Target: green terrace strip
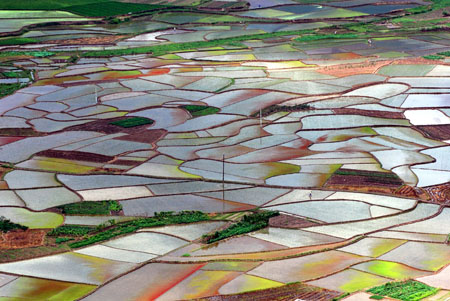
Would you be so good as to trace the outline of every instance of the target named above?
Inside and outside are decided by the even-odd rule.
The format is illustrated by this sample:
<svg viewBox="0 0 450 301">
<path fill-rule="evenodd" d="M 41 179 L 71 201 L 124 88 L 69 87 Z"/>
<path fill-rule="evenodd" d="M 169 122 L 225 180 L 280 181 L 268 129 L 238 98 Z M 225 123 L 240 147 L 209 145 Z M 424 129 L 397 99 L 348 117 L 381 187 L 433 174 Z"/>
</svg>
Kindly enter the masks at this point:
<svg viewBox="0 0 450 301">
<path fill-rule="evenodd" d="M 340 175 L 347 175 L 360 176 L 373 177 L 390 178 L 395 179 L 399 179 L 397 175 L 392 173 L 382 172 L 377 172 L 350 170 L 344 170 L 340 169 L 335 172 L 335 174 Z"/>
<path fill-rule="evenodd" d="M 217 231 L 213 234 L 205 237 L 207 244 L 213 243 L 226 238 L 255 231 L 264 228 L 268 226 L 269 220 L 272 217 L 279 215 L 279 211 L 263 211 L 259 212 L 256 212 L 250 215 L 245 215 L 242 220 L 221 231 Z"/>
<path fill-rule="evenodd" d="M 444 59 L 444 57 L 439 55 L 427 55 L 423 56 L 423 58 L 431 60 L 439 60 Z"/>
<path fill-rule="evenodd" d="M 21 51 L 3 51 L 5 52 L 0 52 L 0 57 L 6 57 L 23 56 L 42 57 L 49 57 L 55 55 L 55 53 L 54 52 L 44 51 L 29 51 L 25 52 Z"/>
<path fill-rule="evenodd" d="M 51 230 L 47 235 L 52 236 L 69 235 L 67 236 L 79 237 L 87 235 L 96 231 L 96 228 L 88 226 L 74 225 L 63 225 Z"/>
<path fill-rule="evenodd" d="M 142 228 L 179 224 L 191 223 L 210 220 L 210 218 L 207 214 L 197 211 L 183 211 L 178 214 L 173 214 L 173 212 L 167 212 L 155 213 L 155 216 L 150 218 L 142 218 L 118 224 L 115 224 L 107 228 L 100 232 L 81 240 L 69 244 L 69 247 L 73 248 L 77 248 L 108 240 L 114 237 L 125 234 L 132 233 Z M 99 230 L 102 227 L 98 227 L 95 229 Z M 60 234 L 66 234 L 65 232 Z"/>
<path fill-rule="evenodd" d="M 282 36 L 293 35 L 297 35 L 314 32 L 312 30 L 303 30 L 299 31 L 283 31 L 271 33 L 255 34 L 228 38 L 216 39 L 207 41 L 185 42 L 141 47 L 121 49 L 90 51 L 85 52 L 81 55 L 84 57 L 103 57 L 127 55 L 144 54 L 150 53 L 154 56 L 160 56 L 168 53 L 185 51 L 189 50 L 226 45 L 232 43 L 243 41 L 259 39 L 264 39 Z"/>
<path fill-rule="evenodd" d="M 28 227 L 18 224 L 14 223 L 7 219 L 2 216 L 0 218 L 0 231 L 2 231 L 4 233 L 8 232 L 12 230 L 27 230 L 28 228 Z"/>
<path fill-rule="evenodd" d="M 56 208 L 61 210 L 63 214 L 72 215 L 110 215 L 112 211 L 116 212 L 122 210 L 122 206 L 117 201 L 113 201 L 101 201 L 95 202 L 93 201 L 67 204 L 56 207 Z"/>
<path fill-rule="evenodd" d="M 312 107 L 307 104 L 300 104 L 291 106 L 281 105 L 272 105 L 263 109 L 262 110 L 261 112 L 263 117 L 265 117 L 274 113 L 281 112 L 292 112 L 308 110 L 312 109 Z M 251 115 L 251 117 L 259 117 L 260 112 L 256 112 Z"/>
<path fill-rule="evenodd" d="M 215 107 L 204 106 L 196 105 L 185 105 L 181 107 L 185 109 L 194 117 L 214 114 L 220 111 L 221 110 Z"/>
<path fill-rule="evenodd" d="M 4 39 L 0 39 L 0 46 L 19 45 L 35 43 L 40 42 L 36 39 L 32 38 L 8 38 Z"/>
<path fill-rule="evenodd" d="M 439 289 L 432 287 L 417 281 L 411 280 L 399 282 L 390 282 L 380 286 L 369 289 L 368 292 L 378 295 L 382 296 L 386 296 L 397 299 L 402 300 L 411 301 L 420 300 L 428 296 L 435 294 Z"/>
<path fill-rule="evenodd" d="M 147 118 L 141 117 L 132 117 L 130 118 L 123 119 L 116 121 L 110 123 L 110 124 L 126 128 L 134 127 L 147 124 L 152 124 L 155 122 L 152 120 Z"/>
<path fill-rule="evenodd" d="M 0 9 L 5 10 L 52 10 L 61 9 L 65 7 L 77 5 L 83 5 L 93 3 L 108 2 L 111 0 L 37 0 L 39 1 L 33 0 L 34 1 L 26 0 L 0 0 Z"/>
<path fill-rule="evenodd" d="M 0 98 L 14 93 L 16 91 L 27 85 L 25 84 L 19 83 L 16 83 L 12 84 L 0 84 Z"/>
<path fill-rule="evenodd" d="M 300 42 L 303 42 L 319 40 L 328 39 L 350 39 L 361 38 L 361 36 L 357 34 L 350 33 L 347 33 L 343 34 L 320 34 L 306 35 L 299 37 L 293 40 Z"/>
</svg>

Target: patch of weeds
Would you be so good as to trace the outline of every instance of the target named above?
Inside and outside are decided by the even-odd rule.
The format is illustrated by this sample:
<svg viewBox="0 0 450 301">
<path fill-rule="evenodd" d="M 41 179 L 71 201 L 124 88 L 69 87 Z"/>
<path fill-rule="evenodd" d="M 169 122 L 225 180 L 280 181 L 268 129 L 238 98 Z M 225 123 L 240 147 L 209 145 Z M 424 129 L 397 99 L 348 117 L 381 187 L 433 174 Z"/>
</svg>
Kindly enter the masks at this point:
<svg viewBox="0 0 450 301">
<path fill-rule="evenodd" d="M 122 211 L 122 206 L 116 201 L 109 200 L 111 201 L 83 202 L 67 204 L 56 207 L 58 209 L 62 210 L 62 214 L 73 215 L 110 215 L 112 211 Z"/>
<path fill-rule="evenodd" d="M 129 117 L 131 118 L 127 118 L 112 122 L 110 124 L 118 126 L 125 128 L 129 128 L 147 124 L 152 124 L 155 122 L 152 120 L 147 118 L 141 117 Z"/>
<path fill-rule="evenodd" d="M 17 230 L 15 229 L 23 230 L 27 230 L 28 228 L 28 227 L 12 222 L 8 219 L 7 220 L 4 216 L 0 216 L 0 231 L 4 233 L 6 233 L 12 230 Z"/>
<path fill-rule="evenodd" d="M 439 55 L 427 55 L 423 56 L 423 58 L 433 60 L 439 60 L 444 59 L 444 57 Z"/>
<path fill-rule="evenodd" d="M 230 237 L 251 232 L 264 228 L 268 226 L 269 220 L 272 217 L 279 215 L 279 211 L 261 211 L 249 215 L 245 215 L 242 220 L 221 231 L 217 231 L 213 234 L 204 238 L 208 244 Z"/>
<path fill-rule="evenodd" d="M 220 111 L 221 110 L 215 107 L 206 106 L 194 105 L 185 105 L 181 107 L 185 109 L 194 117 L 203 116 L 214 114 Z"/>
<path fill-rule="evenodd" d="M 59 237 L 55 239 L 55 243 L 58 244 L 59 244 L 69 241 L 73 240 L 73 238 L 65 237 Z"/>
<path fill-rule="evenodd" d="M 420 300 L 428 296 L 435 294 L 439 289 L 435 288 L 414 280 L 406 280 L 408 281 L 394 282 L 390 282 L 383 285 L 372 288 L 367 291 L 376 295 L 385 296 L 401 300 L 411 301 Z"/>
</svg>

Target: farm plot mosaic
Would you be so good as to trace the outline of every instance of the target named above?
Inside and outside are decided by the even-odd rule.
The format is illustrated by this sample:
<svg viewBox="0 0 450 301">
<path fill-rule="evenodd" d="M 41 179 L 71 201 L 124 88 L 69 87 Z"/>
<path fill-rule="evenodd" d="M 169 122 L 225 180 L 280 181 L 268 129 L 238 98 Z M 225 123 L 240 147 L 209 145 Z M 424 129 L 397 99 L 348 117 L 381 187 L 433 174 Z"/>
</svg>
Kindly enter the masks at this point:
<svg viewBox="0 0 450 301">
<path fill-rule="evenodd" d="M 403 300 L 445 300 L 450 298 L 450 4 L 448 0 L 331 1 L 320 0 L 178 1 L 102 0 L 41 1 L 3 0 L 0 9 L 0 300 L 364 300 L 388 298 Z"/>
</svg>

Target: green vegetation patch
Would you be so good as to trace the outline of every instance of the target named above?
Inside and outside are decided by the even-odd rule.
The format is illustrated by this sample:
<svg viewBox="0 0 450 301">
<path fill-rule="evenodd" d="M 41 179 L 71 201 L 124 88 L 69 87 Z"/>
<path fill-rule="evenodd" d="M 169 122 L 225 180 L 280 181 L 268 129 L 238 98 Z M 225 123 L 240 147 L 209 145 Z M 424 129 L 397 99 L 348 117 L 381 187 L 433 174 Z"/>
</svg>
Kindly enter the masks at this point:
<svg viewBox="0 0 450 301">
<path fill-rule="evenodd" d="M 127 118 L 112 122 L 110 124 L 126 128 L 134 127 L 147 124 L 152 124 L 155 122 L 152 120 L 147 118 L 141 117 L 129 117 L 131 118 Z"/>
<path fill-rule="evenodd" d="M 312 107 L 307 104 L 300 104 L 296 105 L 289 106 L 283 105 L 272 105 L 261 110 L 261 113 L 263 117 L 265 117 L 278 112 L 292 112 L 303 111 L 312 109 Z M 251 117 L 259 117 L 260 112 L 258 111 L 252 114 L 251 113 Z"/>
<path fill-rule="evenodd" d="M 427 55 L 423 56 L 423 58 L 433 60 L 439 60 L 444 59 L 444 57 L 439 55 Z"/>
<path fill-rule="evenodd" d="M 14 93 L 16 91 L 20 89 L 25 85 L 21 83 L 15 83 L 13 84 L 0 84 L 0 98 Z"/>
<path fill-rule="evenodd" d="M 200 116 L 204 116 L 214 114 L 220 111 L 220 109 L 215 107 L 206 106 L 194 105 L 185 105 L 181 107 L 185 109 L 194 117 Z"/>
<path fill-rule="evenodd" d="M 102 231 L 101 232 L 88 237 L 82 240 L 68 244 L 72 248 L 77 248 L 89 245 L 110 239 L 117 236 L 134 232 L 142 228 L 162 226 L 173 224 L 180 224 L 197 222 L 209 220 L 211 218 L 206 214 L 199 211 L 184 211 L 177 214 L 170 212 L 155 213 L 155 216 L 150 218 L 144 218 L 113 225 Z"/>
<path fill-rule="evenodd" d="M 25 51 L 27 52 L 19 51 L 3 51 L 5 52 L 0 52 L 0 57 L 6 57 L 13 56 L 11 57 L 17 56 L 21 56 L 26 55 L 24 56 L 43 57 L 47 57 L 55 55 L 55 53 L 54 52 L 44 51 Z"/>
<path fill-rule="evenodd" d="M 245 215 L 242 220 L 221 231 L 217 231 L 213 234 L 205 237 L 206 241 L 208 244 L 230 237 L 251 232 L 264 228 L 268 226 L 269 220 L 272 217 L 279 215 L 279 211 L 262 211 L 260 212 L 256 212 L 250 215 Z"/>
<path fill-rule="evenodd" d="M 399 282 L 390 282 L 380 286 L 369 289 L 368 292 L 378 295 L 382 296 L 386 296 L 397 299 L 409 301 L 420 300 L 428 296 L 435 294 L 439 289 L 432 287 L 417 281 L 411 280 Z"/>
<path fill-rule="evenodd" d="M 89 17 L 106 17 L 119 15 L 123 15 L 131 13 L 138 13 L 140 12 L 164 8 L 167 6 L 160 5 L 156 5 L 133 3 L 126 3 L 111 1 L 106 1 L 108 2 L 93 3 L 77 5 L 66 7 L 63 9 L 70 12 L 76 14 Z"/>
<path fill-rule="evenodd" d="M 328 39 L 350 39 L 359 38 L 360 36 L 356 34 L 348 33 L 344 33 L 346 34 L 322 34 L 306 35 L 299 37 L 293 40 L 300 42 L 303 42 L 319 40 Z"/>
<path fill-rule="evenodd" d="M 121 211 L 122 207 L 119 202 L 110 200 L 110 201 L 87 202 L 83 202 L 67 204 L 56 207 L 56 208 L 61 209 L 63 214 L 72 215 L 110 215 L 112 211 Z"/>
<path fill-rule="evenodd" d="M 15 45 L 20 45 L 34 43 L 40 42 L 36 39 L 32 38 L 9 38 L 5 39 L 0 39 L 0 46 Z"/>
<path fill-rule="evenodd" d="M 31 0 L 33 1 L 27 0 L 2 0 L 0 3 L 0 9 L 11 10 L 53 10 L 61 8 L 70 6 L 87 4 L 91 3 L 106 2 L 111 0 Z"/>
<path fill-rule="evenodd" d="M 21 230 L 27 230 L 28 228 L 28 227 L 18 224 L 14 223 L 2 216 L 0 218 L 0 231 L 3 231 L 1 232 L 6 233 L 12 230 L 18 229 Z"/>
<path fill-rule="evenodd" d="M 377 172 L 354 170 L 345 170 L 339 169 L 333 174 L 340 175 L 349 175 L 358 176 L 375 177 L 386 178 L 399 179 L 397 175 L 392 173 L 382 172 Z"/>
<path fill-rule="evenodd" d="M 66 236 L 66 235 L 70 236 L 79 237 L 87 235 L 96 231 L 96 228 L 88 226 L 76 225 L 63 225 L 61 226 L 56 228 L 50 231 L 47 235 L 52 236 L 58 236 L 62 235 Z"/>
</svg>

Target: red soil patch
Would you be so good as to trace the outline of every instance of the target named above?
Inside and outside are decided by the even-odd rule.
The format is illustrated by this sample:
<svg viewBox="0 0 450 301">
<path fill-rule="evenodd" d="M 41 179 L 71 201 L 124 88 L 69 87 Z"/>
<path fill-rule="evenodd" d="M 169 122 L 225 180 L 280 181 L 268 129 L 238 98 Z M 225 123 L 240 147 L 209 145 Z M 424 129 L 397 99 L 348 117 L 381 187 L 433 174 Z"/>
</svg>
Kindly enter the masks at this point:
<svg viewBox="0 0 450 301">
<path fill-rule="evenodd" d="M 332 110 L 335 114 L 344 115 L 359 115 L 371 117 L 385 118 L 398 119 L 405 119 L 403 113 L 399 112 L 376 111 L 372 110 L 364 110 L 348 108 L 337 108 Z"/>
<path fill-rule="evenodd" d="M 24 231 L 18 230 L 20 231 L 11 231 L 6 233 L 2 233 L 0 237 L 0 249 L 13 249 L 34 247 L 43 245 L 46 232 L 42 230 L 28 230 Z"/>
<path fill-rule="evenodd" d="M 88 45 L 109 44 L 113 44 L 117 41 L 128 36 L 124 35 L 109 35 L 107 36 L 99 37 L 81 38 L 73 39 L 59 40 L 47 41 L 46 43 L 56 44 L 63 45 Z"/>
<path fill-rule="evenodd" d="M 236 300 L 243 301 L 241 300 L 255 301 L 278 300 L 310 300 L 319 301 L 332 300 L 340 295 L 340 292 L 324 289 L 300 283 L 296 283 L 292 284 L 289 284 L 279 287 L 233 295 L 221 295 L 198 299 L 205 301 L 232 301 Z"/>
<path fill-rule="evenodd" d="M 25 137 L 17 137 L 12 136 L 8 137 L 0 137 L 0 145 L 3 145 L 8 144 L 22 139 Z"/>
<path fill-rule="evenodd" d="M 51 150 L 46 150 L 35 154 L 38 156 L 71 160 L 75 160 L 82 161 L 100 163 L 106 163 L 113 160 L 115 158 L 113 157 L 99 154 L 91 153 L 76 151 L 71 151 Z"/>
<path fill-rule="evenodd" d="M 307 219 L 296 217 L 290 215 L 280 214 L 280 215 L 273 217 L 269 219 L 269 226 L 273 227 L 284 228 L 294 229 L 298 228 L 302 228 L 312 226 L 317 226 L 318 224 L 307 220 Z"/>
<path fill-rule="evenodd" d="M 344 64 L 329 66 L 320 67 L 315 71 L 325 74 L 338 77 L 343 77 L 358 74 L 366 74 L 375 73 L 378 69 L 391 63 L 391 61 L 375 61 L 371 62 L 367 62 L 350 64 Z"/>
<path fill-rule="evenodd" d="M 373 61 L 368 61 L 360 63 L 348 64 L 344 64 L 329 66 L 320 67 L 315 71 L 325 74 L 339 77 L 343 77 L 352 75 L 361 74 L 376 73 L 381 67 L 392 64 L 396 65 L 401 64 L 407 65 L 428 64 L 436 64 L 436 61 L 424 59 L 419 57 L 420 58 L 411 58 L 395 60 Z"/>
<path fill-rule="evenodd" d="M 447 184 L 443 184 L 430 187 L 423 188 L 430 196 L 432 200 L 437 202 L 440 203 L 446 203 L 450 201 L 450 183 L 445 183 Z"/>
<path fill-rule="evenodd" d="M 433 139 L 438 140 L 449 140 L 450 138 L 450 125 L 446 124 L 448 125 L 443 125 L 423 126 L 417 126 L 416 128 L 420 130 L 426 136 Z"/>
<path fill-rule="evenodd" d="M 331 57 L 335 59 L 344 60 L 357 59 L 362 57 L 361 55 L 351 52 L 347 52 L 349 53 L 336 53 L 331 55 Z"/>
<path fill-rule="evenodd" d="M 128 129 L 125 131 L 130 134 L 129 135 L 116 138 L 116 140 L 121 140 L 137 142 L 148 143 L 155 143 L 159 140 L 164 136 L 166 135 L 167 131 L 162 129 L 156 129 L 152 130 L 142 129 L 138 131 L 130 131 L 132 130 Z"/>
<path fill-rule="evenodd" d="M 346 186 L 366 186 L 372 188 L 376 187 L 397 188 L 403 185 L 403 182 L 396 175 L 392 173 L 387 173 L 370 171 L 364 171 L 343 169 L 339 169 L 338 171 L 333 174 L 325 184 L 326 187 L 339 185 Z"/>
<path fill-rule="evenodd" d="M 349 191 L 355 192 L 370 193 L 390 194 L 394 194 L 395 189 L 384 187 L 380 187 L 360 186 L 354 186 L 346 185 L 332 184 L 328 185 L 324 186 L 328 189 L 334 190 Z"/>
</svg>

